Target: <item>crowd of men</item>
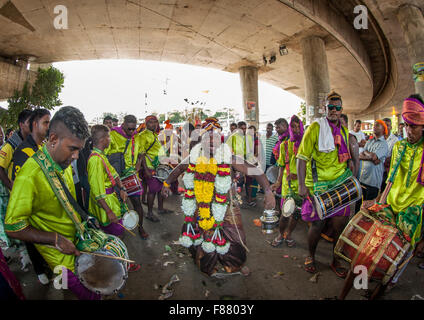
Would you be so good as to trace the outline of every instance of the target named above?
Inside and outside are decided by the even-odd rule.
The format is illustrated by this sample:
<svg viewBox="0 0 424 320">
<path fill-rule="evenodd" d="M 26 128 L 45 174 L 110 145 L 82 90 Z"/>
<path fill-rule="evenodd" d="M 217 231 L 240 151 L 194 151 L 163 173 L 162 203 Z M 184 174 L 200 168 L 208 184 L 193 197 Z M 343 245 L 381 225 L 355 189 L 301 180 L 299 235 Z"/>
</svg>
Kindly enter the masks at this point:
<svg viewBox="0 0 424 320">
<path fill-rule="evenodd" d="M 364 201 L 375 200 L 387 189 L 387 202 L 392 213 L 392 223 L 409 236 L 415 254 L 422 257 L 421 225 L 424 196 L 424 156 L 423 152 L 424 102 L 420 96 L 414 94 L 404 101 L 402 116 L 404 121 L 399 127 L 398 136 L 393 133 L 391 120 L 387 118 L 375 121 L 372 136 L 368 138 L 361 130 L 361 120 L 356 120 L 353 131 L 348 132 L 348 117 L 343 114 L 342 97 L 334 92 L 326 98 L 326 115 L 305 128 L 298 116 L 294 115 L 288 121 L 282 118 L 266 126 L 266 135 L 260 136 L 256 128 L 243 121 L 231 124 L 229 133 L 225 136 L 217 119 L 209 118 L 198 127 L 189 122 L 185 127 L 175 128 L 168 120 L 162 126 L 154 115 L 147 116 L 141 124 L 134 115 L 127 115 L 119 126 L 117 119 L 105 117 L 102 125 L 89 127 L 81 112 L 73 107 L 61 107 L 52 118 L 50 112 L 44 109 L 24 110 L 18 117 L 19 130 L 4 132 L 1 128 L 0 173 L 0 246 L 3 250 L 14 246 L 20 254 L 23 269 L 31 261 L 40 283 L 49 284 L 46 267 L 66 266 L 69 288 L 79 299 L 101 299 L 100 295 L 85 288 L 75 274 L 75 260 L 81 251 L 76 247 L 81 224 L 86 213 L 94 219 L 99 229 L 106 233 L 120 237 L 125 230 L 122 219 L 130 204 L 139 216 L 139 237 L 146 240 L 150 236 L 145 228 L 144 217 L 155 224 L 161 218 L 152 211 L 156 198 L 159 215 L 174 212 L 163 206 L 168 193 L 183 194 L 184 188 L 178 184 L 178 177 L 193 169 L 184 161 L 199 140 L 208 148 L 202 137 L 216 138 L 231 149 L 233 160 L 228 164 L 233 181 L 239 193 L 245 192 L 244 207 L 256 207 L 257 192 L 265 193 L 265 209 L 275 208 L 280 215 L 278 236 L 271 243 L 272 247 L 297 245 L 293 233 L 300 218 L 308 223 L 309 229 L 307 238 L 309 254 L 304 263 L 305 272 L 317 273 L 315 256 L 319 240 L 323 238 L 335 244 L 349 221 L 361 208 L 362 201 L 357 201 L 356 205 L 344 207 L 322 221 L 316 213 L 310 196 L 330 190 L 352 176 L 360 181 Z M 224 224 L 224 236 L 231 238 L 225 232 L 234 227 L 241 241 L 229 240 L 234 249 L 218 257 L 200 246 L 192 252 L 202 271 L 210 275 L 216 272 L 216 261 L 221 262 L 228 271 L 250 273 L 245 267 L 246 254 L 243 248 L 245 239 L 237 227 L 241 224 L 238 211 L 236 225 Z M 0 250 L 0 298 L 24 298 L 18 281 L 8 267 L 9 258 L 5 258 Z M 330 267 L 339 278 L 347 278 L 348 272 L 333 252 Z M 285 203 L 290 197 L 301 210 L 288 217 L 281 214 Z M 157 178 L 158 169 L 163 164 L 174 170 L 165 180 Z M 264 173 L 276 165 L 278 169 L 278 177 L 272 184 Z M 124 182 L 131 179 L 141 186 L 130 193 Z M 131 264 L 128 271 L 139 271 L 139 265 Z M 257 173 L 252 174 L 249 168 L 261 168 Z M 388 285 L 396 284 L 396 277 Z M 217 150 L 211 145 L 211 154 Z"/>
</svg>

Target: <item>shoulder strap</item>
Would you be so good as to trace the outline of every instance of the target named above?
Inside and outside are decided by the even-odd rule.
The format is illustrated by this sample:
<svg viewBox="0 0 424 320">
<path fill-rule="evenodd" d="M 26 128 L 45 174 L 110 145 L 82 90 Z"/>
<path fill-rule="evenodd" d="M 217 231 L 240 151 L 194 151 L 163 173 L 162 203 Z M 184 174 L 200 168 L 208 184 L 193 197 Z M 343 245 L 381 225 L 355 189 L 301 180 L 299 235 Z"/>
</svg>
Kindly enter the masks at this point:
<svg viewBox="0 0 424 320">
<path fill-rule="evenodd" d="M 88 214 L 82 209 L 78 203 L 74 198 L 70 192 L 68 188 L 61 178 L 58 175 L 58 180 L 60 181 L 61 185 L 64 190 L 69 202 L 70 202 L 73 208 L 78 212 L 82 219 L 82 220 L 87 221 L 88 219 Z"/>
<path fill-rule="evenodd" d="M 312 157 L 311 162 L 312 175 L 314 184 L 318 182 L 318 176 L 316 164 L 316 162 Z"/>
</svg>

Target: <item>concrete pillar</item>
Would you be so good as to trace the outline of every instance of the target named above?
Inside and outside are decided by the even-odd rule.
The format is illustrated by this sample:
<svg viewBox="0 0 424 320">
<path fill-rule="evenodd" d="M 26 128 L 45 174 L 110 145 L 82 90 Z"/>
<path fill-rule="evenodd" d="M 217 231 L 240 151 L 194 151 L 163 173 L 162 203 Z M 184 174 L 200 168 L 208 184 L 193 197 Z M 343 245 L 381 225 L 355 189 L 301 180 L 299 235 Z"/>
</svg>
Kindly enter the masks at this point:
<svg viewBox="0 0 424 320">
<path fill-rule="evenodd" d="M 240 80 L 242 92 L 242 101 L 246 123 L 249 125 L 255 125 L 258 131 L 259 129 L 259 110 L 258 87 L 258 68 L 254 66 L 244 66 L 239 69 Z"/>
<path fill-rule="evenodd" d="M 25 81 L 29 81 L 30 85 L 35 82 L 37 73 L 30 71 L 26 70 L 27 65 L 25 64 L 16 65 L 12 64 L 2 61 L 0 61 L 0 100 L 4 100 L 13 96 L 15 89 L 21 90 L 25 82 Z"/>
<path fill-rule="evenodd" d="M 423 13 L 420 8 L 407 4 L 400 7 L 397 16 L 402 28 L 407 45 L 408 51 L 409 56 L 411 64 L 411 69 L 413 69 L 416 64 L 420 63 L 424 63 L 424 18 Z M 419 80 L 415 82 L 416 93 L 418 93 L 424 97 L 424 74 Z"/>
<path fill-rule="evenodd" d="M 303 64 L 306 94 L 307 116 L 307 122 L 311 124 L 314 120 L 323 116 L 325 112 L 324 104 L 327 96 L 330 90 L 330 80 L 325 45 L 324 40 L 319 37 L 311 36 L 301 40 L 303 59 Z"/>
</svg>

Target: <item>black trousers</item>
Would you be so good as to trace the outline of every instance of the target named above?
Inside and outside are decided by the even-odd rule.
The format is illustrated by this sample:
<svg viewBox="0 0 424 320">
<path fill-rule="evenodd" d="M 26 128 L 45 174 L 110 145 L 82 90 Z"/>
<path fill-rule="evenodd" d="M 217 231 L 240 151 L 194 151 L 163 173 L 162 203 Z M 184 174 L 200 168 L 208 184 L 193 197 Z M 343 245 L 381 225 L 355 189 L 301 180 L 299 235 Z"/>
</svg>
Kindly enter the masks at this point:
<svg viewBox="0 0 424 320">
<path fill-rule="evenodd" d="M 44 259 L 36 248 L 33 243 L 29 242 L 25 242 L 25 243 L 27 250 L 35 271 L 37 275 L 41 275 L 41 274 L 45 273 L 45 265 L 46 263 Z"/>
</svg>

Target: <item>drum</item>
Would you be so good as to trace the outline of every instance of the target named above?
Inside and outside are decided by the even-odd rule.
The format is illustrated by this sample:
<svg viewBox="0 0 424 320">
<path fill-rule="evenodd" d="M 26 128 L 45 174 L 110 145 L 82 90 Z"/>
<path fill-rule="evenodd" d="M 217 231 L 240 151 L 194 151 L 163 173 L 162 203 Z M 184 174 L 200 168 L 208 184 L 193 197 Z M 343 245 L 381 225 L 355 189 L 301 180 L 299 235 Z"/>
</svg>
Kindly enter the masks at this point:
<svg viewBox="0 0 424 320">
<path fill-rule="evenodd" d="M 277 179 L 279 175 L 279 167 L 277 166 L 270 166 L 266 171 L 266 176 L 269 182 L 272 184 L 276 183 Z"/>
<path fill-rule="evenodd" d="M 155 174 L 152 176 L 154 177 L 161 181 L 161 182 L 166 181 L 172 171 L 173 170 L 171 166 L 163 164 L 160 164 L 155 170 Z"/>
<path fill-rule="evenodd" d="M 128 196 L 130 196 L 134 195 L 143 191 L 142 185 L 140 180 L 137 176 L 136 174 L 132 174 L 125 177 L 121 178 L 122 183 L 127 192 Z"/>
<path fill-rule="evenodd" d="M 132 230 L 133 230 L 138 226 L 139 222 L 139 216 L 137 212 L 133 210 L 130 210 L 124 214 L 122 218 L 122 223 L 125 228 L 131 231 Z"/>
<path fill-rule="evenodd" d="M 295 200 L 291 197 L 287 197 L 284 202 L 282 213 L 283 216 L 287 218 L 288 217 L 292 216 L 294 213 L 301 214 L 301 207 L 297 206 Z"/>
<path fill-rule="evenodd" d="M 260 218 L 260 219 L 262 226 L 262 232 L 265 234 L 270 234 L 274 233 L 275 228 L 277 228 L 279 223 L 279 220 L 275 213 L 276 213 L 275 210 L 264 210 L 264 214 Z"/>
<path fill-rule="evenodd" d="M 335 187 L 321 194 L 313 196 L 314 200 L 314 206 L 317 213 L 320 219 L 323 220 L 330 217 L 337 212 L 343 209 L 362 198 L 362 191 L 360 183 L 355 177 L 351 176 L 342 183 Z"/>
<path fill-rule="evenodd" d="M 127 262 L 85 253 L 81 253 L 81 255 L 76 257 L 75 266 L 75 271 L 76 275 L 82 284 L 88 289 L 98 294 L 105 295 L 110 295 L 118 292 L 124 286 L 128 276 L 128 270 L 129 266 Z M 104 255 L 129 259 L 127 249 L 124 243 L 117 237 L 110 235 L 110 236 L 103 248 L 94 252 L 94 253 Z"/>
<path fill-rule="evenodd" d="M 359 211 L 350 221 L 339 238 L 334 250 L 335 254 L 350 263 L 352 271 L 356 265 L 362 265 L 367 268 L 369 278 L 383 283 L 384 284 L 388 283 L 395 274 L 399 266 L 406 258 L 410 245 L 397 229 L 391 226 L 384 225 L 377 219 L 363 211 Z"/>
</svg>

